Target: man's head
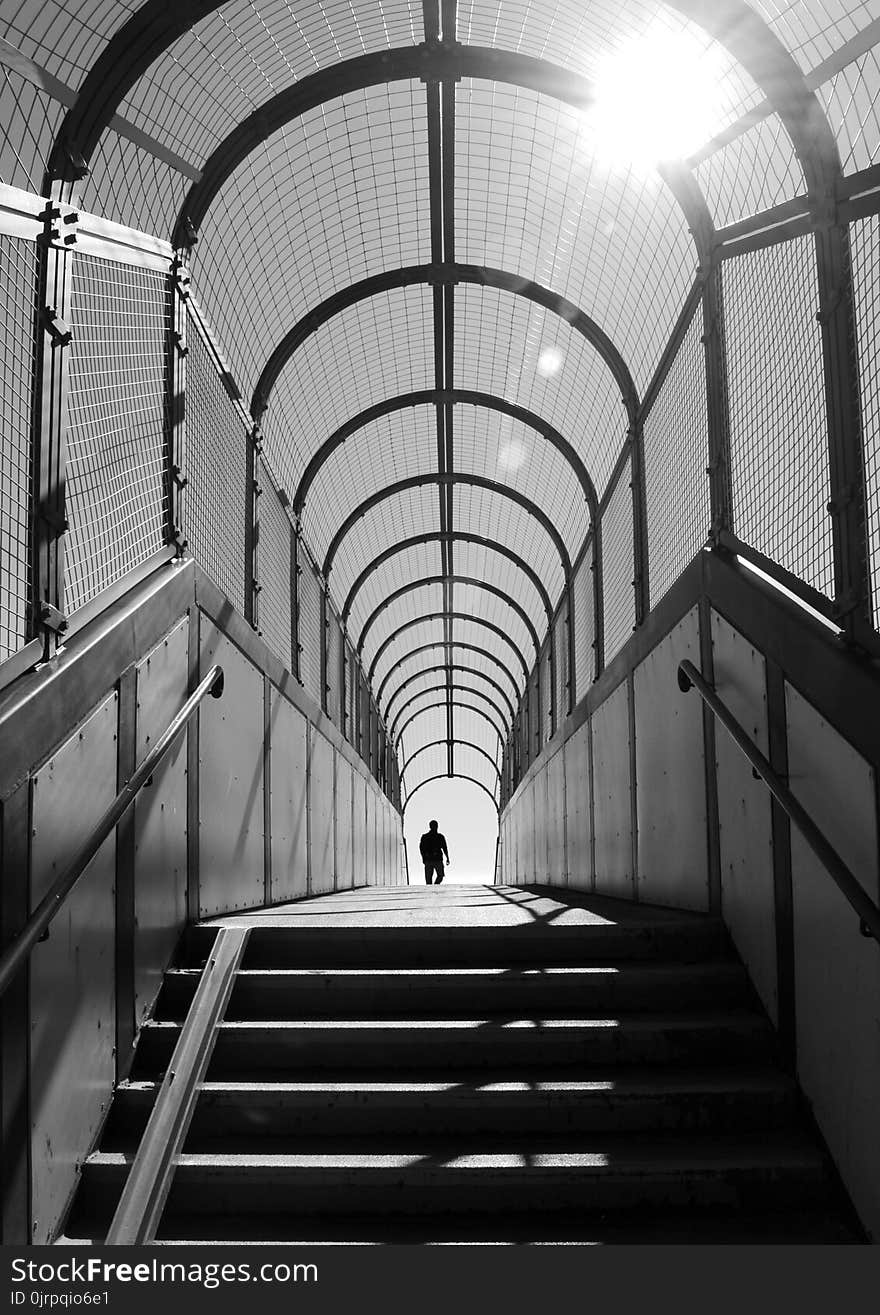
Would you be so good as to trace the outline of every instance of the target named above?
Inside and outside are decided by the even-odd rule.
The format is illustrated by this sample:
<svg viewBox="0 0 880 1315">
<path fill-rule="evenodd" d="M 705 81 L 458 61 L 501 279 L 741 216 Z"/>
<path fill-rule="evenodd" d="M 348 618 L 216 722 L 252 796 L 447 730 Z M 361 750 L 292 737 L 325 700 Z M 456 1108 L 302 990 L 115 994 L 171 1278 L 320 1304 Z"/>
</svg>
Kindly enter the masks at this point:
<svg viewBox="0 0 880 1315">
<path fill-rule="evenodd" d="M 438 827 L 438 822 L 435 820 L 431 820 L 429 823 L 429 829 L 432 831 L 437 831 Z"/>
</svg>

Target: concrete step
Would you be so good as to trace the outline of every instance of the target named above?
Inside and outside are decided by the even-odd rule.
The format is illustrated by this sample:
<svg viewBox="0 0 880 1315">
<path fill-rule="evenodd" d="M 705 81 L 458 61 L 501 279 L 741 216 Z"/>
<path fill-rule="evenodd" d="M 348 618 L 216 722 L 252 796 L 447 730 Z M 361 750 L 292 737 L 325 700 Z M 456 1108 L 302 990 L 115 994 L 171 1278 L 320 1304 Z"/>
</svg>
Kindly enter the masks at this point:
<svg viewBox="0 0 880 1315">
<path fill-rule="evenodd" d="M 730 954 L 728 937 L 720 918 L 694 918 L 677 920 L 616 923 L 573 923 L 481 926 L 329 926 L 254 925 L 242 968 L 277 968 L 383 966 L 406 967 L 500 967 L 526 962 L 541 965 L 664 959 L 687 963 Z M 217 930 L 212 926 L 198 925 L 187 930 L 180 967 L 201 967 L 205 963 Z"/>
<path fill-rule="evenodd" d="M 389 1212 L 427 1217 L 454 1215 L 459 1218 L 492 1212 L 621 1211 L 650 1207 L 679 1210 L 683 1208 L 822 1208 L 829 1200 L 829 1182 L 823 1157 L 801 1138 L 764 1136 L 755 1141 L 692 1137 L 658 1142 L 609 1135 L 547 1149 L 531 1141 L 513 1141 L 508 1148 L 476 1152 L 461 1143 L 430 1143 L 407 1152 L 262 1154 L 248 1153 L 185 1154 L 180 1157 L 168 1205 L 169 1216 L 351 1215 L 354 1202 L 359 1217 Z M 81 1208 L 86 1218 L 113 1211 L 131 1162 L 131 1154 L 101 1151 L 89 1156 L 83 1168 Z"/>
<path fill-rule="evenodd" d="M 245 1216 L 235 1214 L 212 1218 L 166 1214 L 154 1245 L 160 1246 L 193 1245 L 216 1246 L 273 1244 L 370 1246 L 387 1244 L 452 1246 L 639 1245 L 859 1245 L 865 1240 L 833 1210 L 762 1210 L 754 1205 L 748 1214 L 740 1208 L 673 1209 L 662 1207 L 635 1209 L 627 1213 L 573 1212 L 569 1214 L 497 1212 L 484 1216 L 411 1217 L 386 1212 L 379 1218 L 340 1215 L 308 1217 L 284 1214 Z M 57 1242 L 62 1245 L 101 1245 L 106 1232 L 106 1219 L 77 1216 Z"/>
<path fill-rule="evenodd" d="M 743 1059 L 753 1063 L 768 1059 L 775 1050 L 775 1034 L 767 1021 L 753 1012 L 731 1010 L 671 1015 L 627 1014 L 608 1018 L 512 1018 L 430 1019 L 250 1021 L 222 1022 L 207 1077 L 212 1081 L 230 1077 L 271 1078 L 297 1069 L 300 1080 L 319 1080 L 328 1072 L 366 1070 L 396 1078 L 418 1071 L 423 1078 L 463 1078 L 466 1073 L 492 1071 L 502 1080 L 510 1069 L 605 1065 L 674 1065 L 731 1064 Z M 141 1031 L 132 1077 L 152 1078 L 167 1066 L 181 1029 L 175 1022 L 148 1022 Z"/>
<path fill-rule="evenodd" d="M 368 1018 L 400 1018 L 410 1014 L 421 1018 L 468 1017 L 476 1010 L 490 1015 L 528 1009 L 576 1016 L 592 1010 L 697 1008 L 751 1003 L 752 993 L 744 968 L 733 960 L 703 963 L 627 963 L 578 966 L 388 969 L 249 969 L 238 973 L 226 1015 L 227 1019 L 337 1018 L 350 1016 L 353 1005 Z M 155 1016 L 162 1020 L 183 1019 L 200 980 L 199 969 L 179 969 L 167 972 Z"/>
<path fill-rule="evenodd" d="M 349 1139 L 435 1137 L 449 1135 L 494 1137 L 510 1132 L 553 1133 L 716 1129 L 718 1133 L 779 1128 L 795 1117 L 797 1089 L 793 1081 L 777 1073 L 741 1071 L 719 1074 L 714 1072 L 643 1077 L 626 1070 L 601 1080 L 544 1080 L 536 1073 L 526 1082 L 353 1082 L 207 1083 L 201 1090 L 186 1147 L 193 1152 L 222 1139 L 239 1146 L 307 1137 L 339 1138 L 341 1129 Z M 135 1144 L 146 1124 L 155 1097 L 156 1083 L 130 1081 L 119 1086 L 102 1145 L 106 1150 L 123 1150 Z"/>
</svg>

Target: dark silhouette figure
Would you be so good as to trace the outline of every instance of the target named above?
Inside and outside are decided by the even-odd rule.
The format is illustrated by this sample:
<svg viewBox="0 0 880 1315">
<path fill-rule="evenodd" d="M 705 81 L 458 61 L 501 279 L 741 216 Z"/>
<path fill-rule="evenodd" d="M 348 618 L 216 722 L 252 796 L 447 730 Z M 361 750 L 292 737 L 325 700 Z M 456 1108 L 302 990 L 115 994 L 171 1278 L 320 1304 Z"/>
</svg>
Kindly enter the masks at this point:
<svg viewBox="0 0 880 1315">
<path fill-rule="evenodd" d="M 445 837 L 438 830 L 438 824 L 436 820 L 431 820 L 429 824 L 429 831 L 420 838 L 420 852 L 425 868 L 425 879 L 427 884 L 432 884 L 432 874 L 436 872 L 436 880 L 434 884 L 439 884 L 443 881 L 444 873 L 443 856 L 445 855 L 447 864 L 450 861 Z"/>
</svg>

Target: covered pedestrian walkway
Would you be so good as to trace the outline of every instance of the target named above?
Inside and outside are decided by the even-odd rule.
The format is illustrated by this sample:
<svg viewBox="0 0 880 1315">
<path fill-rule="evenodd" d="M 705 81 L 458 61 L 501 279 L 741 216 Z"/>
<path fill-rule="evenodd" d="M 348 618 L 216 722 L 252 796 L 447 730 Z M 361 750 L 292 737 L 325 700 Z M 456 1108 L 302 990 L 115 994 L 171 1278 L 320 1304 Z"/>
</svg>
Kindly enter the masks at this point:
<svg viewBox="0 0 880 1315">
<path fill-rule="evenodd" d="M 877 315 L 880 285 L 880 6 L 812 0 L 785 7 L 768 0 L 177 0 L 0 0 L 0 438 L 0 767 L 3 1240 L 44 1242 L 56 1238 L 187 933 L 205 920 L 322 897 L 359 911 L 376 885 L 402 918 L 483 906 L 519 919 L 536 899 L 623 901 L 723 923 L 865 1230 L 880 1230 L 878 862 L 880 499 Z M 486 886 L 418 892 L 417 855 L 405 851 L 403 817 L 430 817 L 438 782 L 464 780 L 492 818 Z"/>
</svg>

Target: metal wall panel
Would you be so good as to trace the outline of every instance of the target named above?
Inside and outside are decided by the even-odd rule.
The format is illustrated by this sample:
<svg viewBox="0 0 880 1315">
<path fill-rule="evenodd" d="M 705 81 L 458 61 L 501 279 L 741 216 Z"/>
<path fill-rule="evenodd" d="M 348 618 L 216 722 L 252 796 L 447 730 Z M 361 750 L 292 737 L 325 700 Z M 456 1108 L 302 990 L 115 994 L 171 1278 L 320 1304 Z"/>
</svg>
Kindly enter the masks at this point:
<svg viewBox="0 0 880 1315">
<path fill-rule="evenodd" d="M 366 803 L 364 845 L 364 874 L 366 882 L 371 885 L 376 883 L 376 807 L 377 803 L 375 791 L 366 783 Z"/>
<path fill-rule="evenodd" d="M 109 837 L 54 920 L 47 940 L 36 945 L 30 958 L 32 1207 L 34 1243 L 50 1242 L 74 1190 L 81 1154 L 94 1142 L 111 1096 L 115 1073 L 115 836 Z M 32 831 L 31 901 L 34 906 L 61 873 L 116 795 L 118 696 L 110 695 L 35 775 L 32 782 Z"/>
<path fill-rule="evenodd" d="M 597 710 L 593 717 L 594 804 L 596 892 L 626 898 L 633 898 L 632 825 L 630 787 L 630 742 L 627 683 L 623 682 Z"/>
<path fill-rule="evenodd" d="M 263 676 L 219 630 L 201 613 L 201 671 L 203 675 L 215 661 L 222 665 L 225 675 L 224 695 L 219 701 L 207 700 L 199 711 L 199 790 L 200 912 L 202 917 L 261 904 L 264 898 L 263 809 Z"/>
<path fill-rule="evenodd" d="M 336 836 L 336 889 L 347 889 L 352 886 L 354 870 L 352 813 L 353 796 L 352 785 L 352 766 L 342 754 L 336 754 L 336 805 L 335 814 Z"/>
<path fill-rule="evenodd" d="M 548 806 L 548 791 L 547 768 L 545 764 L 535 779 L 534 788 L 535 828 L 535 853 L 534 874 L 532 880 L 543 883 L 548 882 L 549 868 L 549 836 L 550 826 Z"/>
<path fill-rule="evenodd" d="M 877 1136 L 877 1112 L 880 1107 L 880 960 L 877 943 L 859 934 L 858 919 L 829 876 L 792 827 L 792 869 L 794 920 L 798 1077 L 859 1214 L 876 1241 L 880 1234 L 880 1140 Z M 790 784 L 793 791 L 874 901 L 879 901 L 876 772 L 793 687 L 786 687 Z"/>
<path fill-rule="evenodd" d="M 566 789 L 563 752 L 561 748 L 548 763 L 547 772 L 548 855 L 548 881 L 552 884 L 566 885 L 566 821 L 565 817 Z"/>
<path fill-rule="evenodd" d="M 518 826 L 518 855 L 517 880 L 520 885 L 535 881 L 536 859 L 536 818 L 535 783 L 533 778 L 528 783 L 523 791 Z"/>
<path fill-rule="evenodd" d="M 353 853 L 352 886 L 362 886 L 367 884 L 368 862 L 366 840 L 366 798 L 368 790 L 365 778 L 353 771 L 352 782 L 353 798 L 352 803 L 352 835 Z"/>
<path fill-rule="evenodd" d="M 575 734 L 569 738 L 564 747 L 564 762 L 566 797 L 566 821 L 567 835 L 566 852 L 567 884 L 573 888 L 589 890 L 592 885 L 590 849 L 590 792 L 589 763 L 589 727 L 586 721 Z"/>
<path fill-rule="evenodd" d="M 304 896 L 307 892 L 308 874 L 306 765 L 306 740 L 308 724 L 305 718 L 292 704 L 273 689 L 271 693 L 270 718 L 270 791 L 272 900 L 278 902 Z"/>
<path fill-rule="evenodd" d="M 634 679 L 639 885 L 638 897 L 646 901 L 705 911 L 709 903 L 703 718 L 701 700 L 678 690 L 677 664 L 686 657 L 700 667 L 699 614 L 694 607 L 635 670 Z"/>
<path fill-rule="evenodd" d="M 334 747 L 317 731 L 311 728 L 309 786 L 309 798 L 310 894 L 328 893 L 334 889 L 334 825 L 333 820 L 334 798 Z"/>
<path fill-rule="evenodd" d="M 775 910 L 771 818 L 771 796 L 764 782 L 755 779 L 750 765 L 723 727 L 716 722 L 715 736 L 722 884 L 722 913 L 738 951 L 772 1020 L 778 1019 Z M 715 689 L 766 757 L 768 750 L 766 676 L 764 658 L 728 622 L 713 612 L 711 617 Z"/>
<path fill-rule="evenodd" d="M 184 733 L 154 773 L 152 783 L 140 792 L 135 804 L 135 1024 L 140 1025 L 156 997 L 186 918 L 187 852 L 187 741 Z M 188 694 L 188 648 L 189 620 L 186 616 L 137 667 L 137 708 L 136 729 L 137 763 L 141 761 L 183 704 Z"/>
</svg>

